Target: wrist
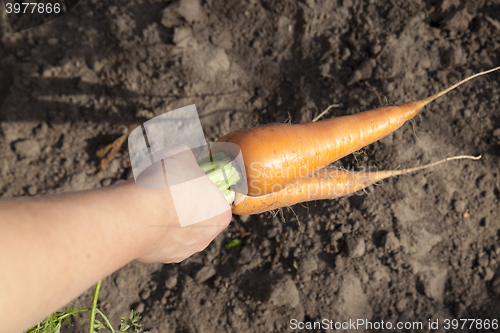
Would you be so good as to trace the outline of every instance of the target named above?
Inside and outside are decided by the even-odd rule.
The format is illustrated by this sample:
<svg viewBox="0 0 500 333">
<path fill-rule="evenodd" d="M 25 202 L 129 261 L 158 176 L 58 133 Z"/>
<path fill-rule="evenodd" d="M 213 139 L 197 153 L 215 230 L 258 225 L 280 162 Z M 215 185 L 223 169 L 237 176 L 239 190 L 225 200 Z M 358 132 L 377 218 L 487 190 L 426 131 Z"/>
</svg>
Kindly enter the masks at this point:
<svg viewBox="0 0 500 333">
<path fill-rule="evenodd" d="M 129 241 L 136 245 L 131 260 L 139 258 L 154 250 L 159 244 L 164 237 L 168 230 L 175 226 L 174 212 L 170 211 L 171 204 L 168 204 L 171 200 L 168 190 L 146 189 L 139 187 L 133 179 L 114 186 L 114 190 L 117 194 L 117 198 L 121 201 L 120 206 L 127 211 L 127 221 L 126 226 L 129 237 Z"/>
</svg>

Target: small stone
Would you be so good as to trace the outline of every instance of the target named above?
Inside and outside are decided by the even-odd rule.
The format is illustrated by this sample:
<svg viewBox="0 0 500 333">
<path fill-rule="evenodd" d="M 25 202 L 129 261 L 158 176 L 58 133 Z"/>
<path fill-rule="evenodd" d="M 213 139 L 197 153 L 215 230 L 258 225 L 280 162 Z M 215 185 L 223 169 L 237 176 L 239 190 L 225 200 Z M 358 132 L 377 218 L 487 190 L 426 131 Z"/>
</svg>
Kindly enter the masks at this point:
<svg viewBox="0 0 500 333">
<path fill-rule="evenodd" d="M 271 241 L 270 243 L 269 239 L 265 238 L 262 242 L 259 248 L 259 249 L 261 252 L 261 256 L 265 258 L 269 256 L 271 253 Z"/>
<path fill-rule="evenodd" d="M 238 263 L 243 265 L 251 262 L 254 258 L 254 254 L 253 250 L 249 247 L 243 247 L 243 248 L 240 253 L 240 257 L 238 259 Z"/>
<path fill-rule="evenodd" d="M 159 31 L 157 23 L 153 23 L 149 25 L 142 31 L 143 35 L 142 41 L 146 44 L 150 45 L 154 44 L 161 43 L 160 31 Z"/>
<path fill-rule="evenodd" d="M 385 250 L 389 252 L 394 252 L 398 250 L 400 245 L 399 241 L 393 232 L 390 232 L 383 236 L 382 243 L 384 247 Z"/>
<path fill-rule="evenodd" d="M 500 275 L 498 274 L 497 274 L 492 278 L 491 282 L 490 289 L 493 294 L 497 297 L 500 297 Z"/>
<path fill-rule="evenodd" d="M 372 54 L 373 55 L 377 55 L 382 50 L 382 46 L 378 42 L 373 44 L 370 47 L 370 51 Z"/>
<path fill-rule="evenodd" d="M 351 52 L 349 48 L 345 48 L 344 50 L 343 48 L 341 55 L 341 59 L 342 61 L 346 61 L 350 58 L 351 54 Z"/>
<path fill-rule="evenodd" d="M 103 179 L 101 182 L 101 185 L 104 187 L 110 186 L 112 182 L 112 179 L 110 178 L 105 178 L 107 179 Z"/>
<path fill-rule="evenodd" d="M 38 127 L 34 129 L 34 133 L 36 137 L 41 138 L 45 137 L 49 129 L 48 125 L 46 122 L 42 122 Z"/>
<path fill-rule="evenodd" d="M 120 129 L 121 134 L 126 134 L 130 131 L 129 130 L 128 126 L 124 125 L 122 125 L 121 124 Z M 111 109 L 114 114 L 118 114 L 118 109 L 114 106 L 112 106 Z"/>
<path fill-rule="evenodd" d="M 18 43 L 18 41 L 15 34 L 12 34 L 4 33 L 0 39 L 0 40 L 7 50 L 8 49 L 14 50 L 16 47 Z"/>
<path fill-rule="evenodd" d="M 57 38 L 53 37 L 51 39 L 50 37 L 47 41 L 48 45 L 53 46 L 57 45 L 59 41 Z"/>
<path fill-rule="evenodd" d="M 85 171 L 81 171 L 80 173 L 74 174 L 71 178 L 71 183 L 76 186 L 77 186 L 86 182 L 88 178 L 88 177 Z"/>
<path fill-rule="evenodd" d="M 372 58 L 371 58 L 362 62 L 358 67 L 348 79 L 346 84 L 351 85 L 359 81 L 366 80 L 367 80 L 372 77 L 373 70 L 376 66 L 376 60 Z"/>
<path fill-rule="evenodd" d="M 278 227 L 274 227 L 272 228 L 267 231 L 267 238 L 268 238 L 272 239 L 276 237 L 279 231 Z"/>
<path fill-rule="evenodd" d="M 457 200 L 453 203 L 453 207 L 456 212 L 460 214 L 463 214 L 465 212 L 466 208 L 466 202 L 462 200 Z"/>
<path fill-rule="evenodd" d="M 181 0 L 177 11 L 187 22 L 192 22 L 201 21 L 203 17 L 202 11 L 201 2 L 200 0 Z"/>
<path fill-rule="evenodd" d="M 174 31 L 173 40 L 174 44 L 177 46 L 182 48 L 193 47 L 196 45 L 196 40 L 195 40 L 191 29 L 187 27 L 176 27 Z"/>
<path fill-rule="evenodd" d="M 47 65 L 43 67 L 41 75 L 44 78 L 48 78 L 52 77 L 54 73 L 53 71 L 53 67 L 49 65 Z"/>
<path fill-rule="evenodd" d="M 342 238 L 343 235 L 342 232 L 338 231 L 336 231 L 331 234 L 331 241 L 332 243 L 337 241 Z"/>
<path fill-rule="evenodd" d="M 195 276 L 195 280 L 199 283 L 202 283 L 213 277 L 216 273 L 216 269 L 211 266 L 204 266 L 197 272 Z"/>
<path fill-rule="evenodd" d="M 331 67 L 329 63 L 324 63 L 319 66 L 319 70 L 322 76 L 325 77 L 327 77 L 331 74 L 329 74 Z"/>
<path fill-rule="evenodd" d="M 500 128 L 498 128 L 494 130 L 492 134 L 494 134 L 492 135 L 498 138 L 500 138 Z"/>
<path fill-rule="evenodd" d="M 305 257 L 301 259 L 298 265 L 298 268 L 300 276 L 302 280 L 302 281 L 307 282 L 311 280 L 311 274 L 318 269 L 318 266 L 313 256 L 311 255 Z"/>
<path fill-rule="evenodd" d="M 363 238 L 348 237 L 346 241 L 346 252 L 349 258 L 357 258 L 363 256 L 365 252 L 365 242 Z"/>
<path fill-rule="evenodd" d="M 372 275 L 372 280 L 377 282 L 386 281 L 390 281 L 390 278 L 388 274 L 380 267 L 379 269 L 376 269 Z"/>
<path fill-rule="evenodd" d="M 141 292 L 140 298 L 141 296 L 141 299 L 146 300 L 151 296 L 151 289 L 149 288 L 145 289 Z"/>
<path fill-rule="evenodd" d="M 356 231 L 360 228 L 360 224 L 359 221 L 356 221 L 352 226 L 352 231 Z"/>
<path fill-rule="evenodd" d="M 468 14 L 467 6 L 462 6 L 461 5 L 462 9 L 454 12 L 452 10 L 449 15 L 448 15 L 440 21 L 440 25 L 446 30 L 450 30 L 450 33 L 454 33 L 458 31 L 464 31 L 468 29 L 470 23 L 475 16 L 469 13 Z"/>
<path fill-rule="evenodd" d="M 212 56 L 210 58 L 206 63 L 206 67 L 210 72 L 215 73 L 219 72 L 220 71 L 226 71 L 230 68 L 231 62 L 226 52 L 221 48 L 216 48 L 213 52 Z"/>
<path fill-rule="evenodd" d="M 159 17 L 160 24 L 167 28 L 173 28 L 173 27 L 181 25 L 183 22 L 181 17 L 179 13 L 178 12 L 178 7 L 179 7 L 178 3 L 175 3 L 170 5 L 164 9 L 160 12 Z"/>
<path fill-rule="evenodd" d="M 34 140 L 29 139 L 27 140 L 23 140 L 15 142 L 13 145 L 14 150 L 20 159 L 29 158 L 34 158 L 39 156 L 41 150 L 39 144 Z"/>
<path fill-rule="evenodd" d="M 5 160 L 1 163 L 0 164 L 0 176 L 5 177 L 7 177 L 10 172 L 9 164 L 8 164 L 7 160 Z"/>
<path fill-rule="evenodd" d="M 96 72 L 100 72 L 103 68 L 105 64 L 105 60 L 101 59 L 94 55 L 92 55 L 86 59 L 86 63 L 89 68 Z"/>
<path fill-rule="evenodd" d="M 239 217 L 242 222 L 245 223 L 250 219 L 251 215 L 240 215 Z"/>
<path fill-rule="evenodd" d="M 33 196 L 34 195 L 36 195 L 38 190 L 37 187 L 38 186 L 32 185 L 28 187 L 28 193 Z"/>
<path fill-rule="evenodd" d="M 467 61 L 467 56 L 466 54 L 461 47 L 452 47 L 454 48 L 450 48 L 443 58 L 444 62 L 445 65 L 453 67 L 460 66 L 466 63 Z"/>
<path fill-rule="evenodd" d="M 165 287 L 168 289 L 173 289 L 177 284 L 177 275 L 173 275 L 169 277 L 168 277 L 166 281 L 165 282 Z"/>
<path fill-rule="evenodd" d="M 122 275 L 118 275 L 115 280 L 115 283 L 118 289 L 121 290 L 126 288 L 128 283 L 127 279 L 123 276 Z"/>
<path fill-rule="evenodd" d="M 492 256 L 490 256 L 489 266 L 492 267 L 496 267 L 497 265 L 497 260 Z"/>
<path fill-rule="evenodd" d="M 406 309 L 407 301 L 406 299 L 403 299 L 399 300 L 396 304 L 396 308 L 399 313 L 401 313 Z"/>
<path fill-rule="evenodd" d="M 419 286 L 421 291 L 429 298 L 435 300 L 442 300 L 443 298 L 445 288 L 445 284 L 447 276 L 447 272 L 446 269 L 434 268 L 424 273 L 419 276 Z"/>
<path fill-rule="evenodd" d="M 366 318 L 366 320 L 370 320 L 374 312 L 369 303 L 367 294 L 365 294 L 362 285 L 362 281 L 356 275 L 350 274 L 339 280 L 340 286 L 338 293 L 335 297 L 335 301 L 330 311 L 340 313 L 345 318 Z M 354 332 L 358 330 L 350 330 Z"/>
<path fill-rule="evenodd" d="M 131 31 L 132 27 L 130 20 L 127 17 L 123 16 L 118 16 L 111 21 L 109 25 L 109 31 L 119 39 L 123 39 L 127 33 L 128 34 Z"/>
<path fill-rule="evenodd" d="M 488 256 L 484 253 L 482 253 L 482 257 L 481 255 L 477 260 L 479 266 L 484 267 L 488 266 L 489 262 L 489 260 Z"/>
<path fill-rule="evenodd" d="M 352 225 L 348 224 L 342 224 L 340 228 L 340 232 L 344 234 L 348 234 L 352 232 Z"/>
<path fill-rule="evenodd" d="M 344 259 L 339 255 L 338 254 L 335 258 L 335 268 L 342 268 L 344 265 Z"/>
<path fill-rule="evenodd" d="M 236 306 L 235 306 L 233 310 L 234 314 L 235 314 L 240 317 L 243 316 L 244 313 L 242 309 Z"/>
<path fill-rule="evenodd" d="M 492 280 L 495 274 L 495 273 L 490 267 L 486 267 L 485 270 L 484 280 L 487 281 L 488 281 Z"/>
<path fill-rule="evenodd" d="M 115 175 L 116 175 L 122 172 L 123 171 L 121 168 L 121 161 L 118 159 L 114 159 L 108 166 L 107 168 L 108 174 Z"/>
<path fill-rule="evenodd" d="M 139 70 L 143 73 L 147 73 L 148 69 L 148 67 L 145 62 L 139 62 L 137 67 L 138 67 Z"/>
<path fill-rule="evenodd" d="M 314 256 L 307 256 L 300 261 L 299 268 L 301 271 L 307 274 L 311 274 L 312 273 L 318 269 L 318 266 L 316 262 L 313 257 Z"/>
<path fill-rule="evenodd" d="M 300 298 L 299 293 L 295 284 L 291 278 L 287 277 L 274 285 L 269 299 L 269 303 L 275 306 L 286 306 L 292 308 L 296 308 L 300 302 Z"/>
<path fill-rule="evenodd" d="M 145 308 L 145 304 L 141 302 L 138 304 L 136 305 L 138 306 L 136 306 L 134 311 L 139 313 L 143 313 L 143 312 Z"/>
</svg>

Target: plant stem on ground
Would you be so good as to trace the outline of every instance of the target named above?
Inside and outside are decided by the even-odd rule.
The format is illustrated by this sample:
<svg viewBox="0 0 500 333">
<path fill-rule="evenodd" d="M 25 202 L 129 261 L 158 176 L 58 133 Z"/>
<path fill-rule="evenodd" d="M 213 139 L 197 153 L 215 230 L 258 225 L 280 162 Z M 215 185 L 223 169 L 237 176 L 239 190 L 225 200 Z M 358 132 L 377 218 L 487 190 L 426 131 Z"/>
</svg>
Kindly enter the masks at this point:
<svg viewBox="0 0 500 333">
<path fill-rule="evenodd" d="M 89 333 L 93 333 L 94 331 L 94 323 L 96 310 L 98 297 L 101 284 L 102 280 L 98 281 L 95 287 L 94 292 L 92 303 L 91 311 L 90 316 L 89 329 Z"/>
</svg>

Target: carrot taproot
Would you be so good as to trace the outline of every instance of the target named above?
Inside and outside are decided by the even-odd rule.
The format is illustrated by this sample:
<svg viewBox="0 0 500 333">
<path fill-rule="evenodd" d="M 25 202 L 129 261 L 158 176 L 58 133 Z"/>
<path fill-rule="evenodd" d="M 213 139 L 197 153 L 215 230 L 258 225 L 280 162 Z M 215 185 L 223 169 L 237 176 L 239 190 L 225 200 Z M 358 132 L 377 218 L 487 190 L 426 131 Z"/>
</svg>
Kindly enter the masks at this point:
<svg viewBox="0 0 500 333">
<path fill-rule="evenodd" d="M 427 98 L 417 101 L 408 102 L 399 106 L 387 106 L 351 115 L 302 124 L 278 124 L 266 125 L 233 132 L 221 137 L 217 142 L 230 142 L 238 145 L 241 150 L 244 162 L 248 191 L 247 195 L 259 197 L 285 189 L 286 186 L 306 177 L 339 159 L 368 145 L 384 137 L 398 129 L 408 120 L 414 117 L 424 106 L 464 83 L 474 78 L 500 69 L 496 67 L 470 76 Z M 308 181 L 315 181 L 314 177 Z"/>
<path fill-rule="evenodd" d="M 236 193 L 235 201 L 232 207 L 232 213 L 239 215 L 246 215 L 257 214 L 285 207 L 289 207 L 298 203 L 306 202 L 316 200 L 333 199 L 354 193 L 387 178 L 411 173 L 425 169 L 448 161 L 460 159 L 472 159 L 476 160 L 482 157 L 467 156 L 465 155 L 446 158 L 439 161 L 416 167 L 402 170 L 392 170 L 361 172 L 357 172 L 338 169 L 323 168 L 312 174 L 300 179 L 281 190 L 261 196 L 248 196 L 240 193 Z"/>
</svg>

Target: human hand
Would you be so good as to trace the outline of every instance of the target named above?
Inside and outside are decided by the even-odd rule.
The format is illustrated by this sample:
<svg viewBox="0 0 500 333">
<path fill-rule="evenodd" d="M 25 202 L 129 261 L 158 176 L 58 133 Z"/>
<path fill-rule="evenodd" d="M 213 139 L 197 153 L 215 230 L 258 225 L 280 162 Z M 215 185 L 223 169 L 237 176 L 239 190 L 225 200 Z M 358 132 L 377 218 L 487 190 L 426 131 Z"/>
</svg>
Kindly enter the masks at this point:
<svg viewBox="0 0 500 333">
<path fill-rule="evenodd" d="M 225 198 L 217 187 L 203 172 L 198 165 L 194 156 L 187 146 L 175 145 L 161 152 L 164 168 L 164 174 L 167 180 L 168 186 L 166 190 L 147 190 L 161 195 L 160 205 L 165 205 L 167 212 L 162 208 L 163 213 L 175 217 L 165 224 L 166 218 L 157 225 L 153 224 L 145 227 L 157 228 L 160 237 L 149 252 L 136 259 L 141 262 L 161 262 L 166 263 L 179 262 L 196 253 L 205 249 L 211 242 L 230 222 L 232 214 L 231 209 Z"/>
</svg>

